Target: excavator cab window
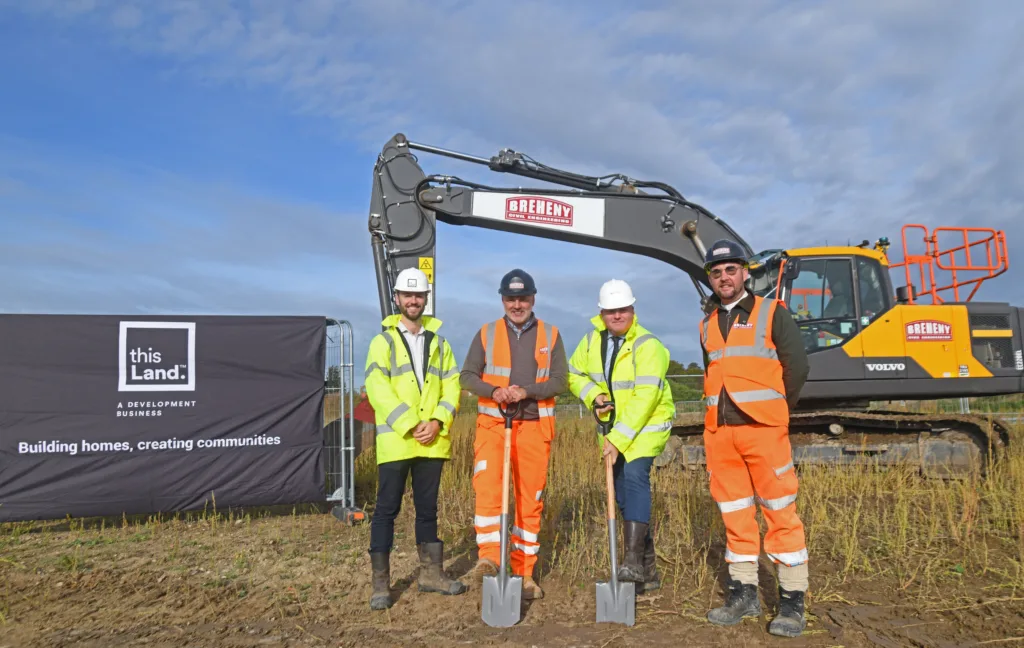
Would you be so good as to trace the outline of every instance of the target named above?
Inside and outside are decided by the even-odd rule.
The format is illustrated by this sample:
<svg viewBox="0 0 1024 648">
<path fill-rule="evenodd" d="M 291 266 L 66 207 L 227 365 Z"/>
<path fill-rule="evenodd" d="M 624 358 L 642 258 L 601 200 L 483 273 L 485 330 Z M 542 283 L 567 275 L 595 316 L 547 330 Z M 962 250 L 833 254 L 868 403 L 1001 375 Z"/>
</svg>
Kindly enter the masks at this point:
<svg viewBox="0 0 1024 648">
<path fill-rule="evenodd" d="M 859 331 L 852 258 L 819 258 L 815 259 L 800 259 L 794 272 L 786 274 L 784 290 L 785 302 L 802 332 L 806 348 L 809 353 L 841 344 Z"/>
</svg>

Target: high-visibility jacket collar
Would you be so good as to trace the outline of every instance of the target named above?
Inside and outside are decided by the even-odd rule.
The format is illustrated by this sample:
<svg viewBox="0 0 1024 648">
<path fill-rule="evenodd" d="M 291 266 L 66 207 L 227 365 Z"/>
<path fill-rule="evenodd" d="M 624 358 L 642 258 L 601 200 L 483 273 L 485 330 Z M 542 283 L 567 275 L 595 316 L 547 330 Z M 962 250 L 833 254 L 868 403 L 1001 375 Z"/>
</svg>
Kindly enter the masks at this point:
<svg viewBox="0 0 1024 648">
<path fill-rule="evenodd" d="M 438 331 L 442 325 L 442 321 L 440 319 L 425 315 L 421 317 L 421 323 L 424 329 L 434 332 Z M 401 320 L 401 314 L 394 314 L 383 319 L 381 323 L 383 327 L 388 328 L 396 327 Z"/>
</svg>

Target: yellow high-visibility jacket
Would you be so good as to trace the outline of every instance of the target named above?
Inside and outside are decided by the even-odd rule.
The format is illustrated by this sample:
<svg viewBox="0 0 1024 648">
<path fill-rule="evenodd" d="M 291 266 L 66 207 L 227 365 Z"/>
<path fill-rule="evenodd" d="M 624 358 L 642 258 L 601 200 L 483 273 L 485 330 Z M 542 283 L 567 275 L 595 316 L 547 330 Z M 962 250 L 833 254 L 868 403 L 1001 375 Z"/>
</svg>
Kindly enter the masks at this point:
<svg viewBox="0 0 1024 648">
<path fill-rule="evenodd" d="M 668 350 L 654 335 L 640 325 L 635 316 L 615 359 L 610 389 L 604 374 L 604 337 L 601 333 L 607 329 L 599 315 L 591 320 L 595 327 L 580 342 L 569 361 L 569 388 L 592 412 L 596 397 L 603 393 L 615 402 L 615 423 L 606 438 L 624 455 L 626 461 L 659 455 L 667 443 L 676 412 L 670 386 L 666 378 L 670 357 Z M 602 419 L 608 421 L 606 414 Z"/>
<path fill-rule="evenodd" d="M 427 332 L 427 360 L 424 364 L 424 386 L 420 389 L 405 340 L 397 327 L 401 316 L 397 314 L 386 318 L 381 322 L 385 329 L 371 340 L 366 361 L 365 384 L 368 399 L 375 412 L 376 428 L 376 459 L 378 464 L 417 457 L 424 457 L 449 459 L 451 455 L 450 428 L 459 408 L 460 384 L 458 367 L 450 344 L 437 333 L 441 325 L 440 319 L 424 316 L 421 323 Z M 440 422 L 440 431 L 431 443 L 424 445 L 415 440 L 411 433 L 420 422 L 433 420 Z"/>
</svg>

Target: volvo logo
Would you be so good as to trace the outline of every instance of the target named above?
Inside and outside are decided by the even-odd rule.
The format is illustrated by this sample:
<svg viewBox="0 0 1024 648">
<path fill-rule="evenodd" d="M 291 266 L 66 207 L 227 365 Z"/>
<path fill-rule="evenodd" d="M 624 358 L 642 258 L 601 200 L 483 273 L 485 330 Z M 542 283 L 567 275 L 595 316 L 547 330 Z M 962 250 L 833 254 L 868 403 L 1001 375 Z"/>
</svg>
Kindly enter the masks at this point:
<svg viewBox="0 0 1024 648">
<path fill-rule="evenodd" d="M 906 369 L 905 363 L 867 363 L 866 366 L 869 371 L 902 371 Z"/>
</svg>

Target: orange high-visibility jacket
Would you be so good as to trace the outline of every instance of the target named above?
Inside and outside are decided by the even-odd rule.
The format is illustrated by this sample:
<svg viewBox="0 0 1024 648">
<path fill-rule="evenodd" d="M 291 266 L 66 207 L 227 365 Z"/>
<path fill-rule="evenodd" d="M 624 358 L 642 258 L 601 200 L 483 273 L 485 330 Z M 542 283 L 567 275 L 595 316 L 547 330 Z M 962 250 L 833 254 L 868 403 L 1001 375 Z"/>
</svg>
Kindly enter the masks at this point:
<svg viewBox="0 0 1024 648">
<path fill-rule="evenodd" d="M 729 332 L 727 341 L 723 338 L 718 321 L 718 309 L 703 319 L 700 332 L 702 344 L 709 358 L 704 384 L 704 395 L 706 399 L 705 428 L 712 431 L 718 429 L 718 404 L 723 388 L 735 405 L 754 420 L 764 425 L 784 426 L 789 424 L 789 411 L 783 380 L 783 371 L 771 334 L 774 311 L 779 306 L 776 300 L 755 296 L 755 305 L 745 325 L 737 321 Z"/>
<path fill-rule="evenodd" d="M 508 387 L 511 373 L 511 356 L 507 326 L 503 318 L 482 326 L 480 332 L 481 344 L 485 351 L 485 367 L 481 376 L 483 380 L 498 387 Z M 559 334 L 558 328 L 536 319 L 537 332 L 534 355 L 537 363 L 536 383 L 545 382 L 549 379 L 551 351 Z M 549 435 L 554 432 L 554 417 L 555 397 L 537 400 L 540 425 L 548 429 Z M 478 413 L 502 419 L 497 403 L 492 399 L 480 396 L 478 400 Z"/>
</svg>

